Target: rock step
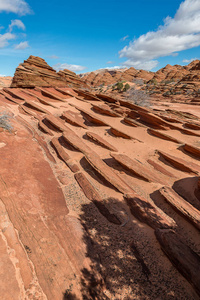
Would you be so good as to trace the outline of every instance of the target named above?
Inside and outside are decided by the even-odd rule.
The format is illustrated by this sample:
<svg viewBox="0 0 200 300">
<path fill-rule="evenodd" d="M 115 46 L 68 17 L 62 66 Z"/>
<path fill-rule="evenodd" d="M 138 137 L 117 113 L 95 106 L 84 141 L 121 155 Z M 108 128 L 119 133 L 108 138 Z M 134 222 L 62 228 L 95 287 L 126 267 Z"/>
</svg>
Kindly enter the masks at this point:
<svg viewBox="0 0 200 300">
<path fill-rule="evenodd" d="M 162 230 L 160 229 L 155 231 L 156 237 L 160 244 L 163 251 L 168 257 L 172 263 L 178 270 L 192 285 L 200 296 L 200 256 L 196 253 L 182 241 L 179 235 L 172 230 Z"/>
<path fill-rule="evenodd" d="M 51 113 L 47 110 L 43 108 L 39 105 L 35 103 L 32 101 L 26 99 L 25 102 L 25 104 L 29 106 L 34 109 L 46 114 L 47 114 Z"/>
<path fill-rule="evenodd" d="M 200 158 L 200 148 L 187 144 L 184 144 L 183 146 L 184 150 L 194 155 L 194 156 L 198 156 L 196 157 Z"/>
<path fill-rule="evenodd" d="M 95 95 L 94 95 L 91 93 L 77 89 L 74 88 L 73 90 L 79 95 L 85 97 L 89 100 L 102 101 Z"/>
<path fill-rule="evenodd" d="M 93 114 L 92 113 L 85 110 L 81 108 L 80 108 L 76 105 L 70 103 L 70 105 L 74 107 L 78 110 L 85 115 L 89 122 L 93 123 L 99 126 L 110 126 L 102 120 L 98 118 Z"/>
<path fill-rule="evenodd" d="M 45 105 L 52 106 L 53 108 L 57 108 L 57 107 L 53 105 L 53 104 L 46 100 L 47 99 L 42 98 L 42 96 L 38 96 L 38 95 L 33 93 L 26 89 L 24 89 L 23 92 L 28 94 L 29 95 L 34 97 L 38 99 L 39 101 L 40 102 Z"/>
<path fill-rule="evenodd" d="M 185 134 L 194 136 L 198 136 L 199 138 L 200 134 L 199 133 L 193 132 L 190 130 L 185 129 L 181 127 L 176 126 L 171 124 L 170 127 L 171 129 L 178 130 L 182 133 Z"/>
<path fill-rule="evenodd" d="M 119 225 L 121 224 L 120 220 L 113 214 L 109 212 L 109 211 L 103 203 L 102 204 L 103 200 L 102 199 L 95 189 L 88 180 L 85 175 L 81 172 L 77 173 L 74 176 L 79 185 L 83 191 L 83 192 L 88 199 L 93 202 L 99 211 L 109 222 Z"/>
<path fill-rule="evenodd" d="M 82 98 L 78 96 L 77 97 L 77 93 L 76 95 L 74 91 L 74 93 L 64 88 L 56 88 L 56 90 L 64 94 L 65 95 L 72 97 L 74 97 L 79 100 L 81 101 L 85 101 L 88 102 Z"/>
<path fill-rule="evenodd" d="M 26 106 L 22 104 L 22 105 L 20 104 L 18 108 L 19 108 L 19 112 L 20 110 L 20 109 L 24 112 L 28 114 L 29 115 L 33 116 L 34 118 L 38 120 L 40 119 L 39 112 L 37 112 L 34 110 L 30 108 L 29 108 Z"/>
<path fill-rule="evenodd" d="M 98 135 L 92 132 L 86 132 L 87 137 L 91 139 L 98 144 L 107 149 L 112 151 L 117 152 L 118 150 L 113 146 L 105 140 Z"/>
<path fill-rule="evenodd" d="M 171 123 L 181 123 L 182 125 L 182 121 L 175 118 L 169 116 L 159 115 L 159 117 L 160 117 L 164 120 Z"/>
<path fill-rule="evenodd" d="M 127 117 L 126 116 L 123 120 L 125 123 L 134 127 L 136 127 L 141 126 L 139 124 L 132 119 Z"/>
<path fill-rule="evenodd" d="M 115 128 L 111 127 L 110 130 L 110 131 L 114 136 L 119 137 L 126 139 L 132 139 L 136 140 L 138 139 L 134 138 L 127 134 Z"/>
<path fill-rule="evenodd" d="M 15 98 L 23 100 L 25 99 L 21 98 L 21 96 L 18 96 L 17 93 L 17 89 L 15 88 L 3 88 L 3 91 Z"/>
<path fill-rule="evenodd" d="M 200 211 L 193 206 L 181 197 L 173 190 L 169 187 L 162 187 L 159 191 L 160 193 L 168 203 L 170 203 L 174 209 L 175 209 L 181 214 L 189 221 L 199 230 L 200 230 Z"/>
<path fill-rule="evenodd" d="M 118 100 L 114 98 L 107 95 L 101 94 L 96 94 L 97 97 L 105 101 L 110 103 L 114 103 L 118 102 Z"/>
<path fill-rule="evenodd" d="M 63 98 L 61 99 L 66 100 L 66 96 L 62 93 L 58 91 L 57 91 L 55 87 L 47 87 L 43 88 L 47 91 L 48 91 L 59 98 Z"/>
<path fill-rule="evenodd" d="M 101 158 L 84 143 L 71 129 L 67 129 L 64 133 L 63 131 L 63 137 L 65 141 L 66 141 L 76 149 L 80 151 L 84 154 L 86 159 L 91 166 L 108 182 L 112 185 L 119 191 L 122 193 L 127 193 L 134 192 L 118 175 L 114 173 L 110 167 L 105 163 L 103 162 Z"/>
<path fill-rule="evenodd" d="M 149 109 L 142 107 L 127 101 L 123 100 L 119 100 L 120 105 L 134 110 L 137 112 L 145 112 L 145 113 L 149 112 Z"/>
<path fill-rule="evenodd" d="M 138 162 L 137 160 L 129 158 L 129 157 L 123 154 L 117 154 L 111 153 L 111 156 L 120 164 L 125 168 L 129 170 L 133 174 L 138 176 L 144 180 L 150 182 L 157 182 L 163 184 L 160 179 L 160 178 L 155 175 L 148 167 L 143 165 L 143 164 Z"/>
<path fill-rule="evenodd" d="M 197 124 L 188 122 L 188 123 L 183 124 L 185 125 L 185 127 L 195 130 L 200 130 L 200 124 Z"/>
<path fill-rule="evenodd" d="M 0 93 L 1 94 L 8 100 L 16 104 L 23 104 L 24 102 L 24 101 L 18 98 L 12 96 L 5 91 L 3 90 L 1 90 Z"/>
<path fill-rule="evenodd" d="M 148 124 L 152 125 L 157 128 L 160 129 L 167 130 L 165 129 L 169 128 L 169 124 L 165 121 L 159 117 L 155 115 L 152 113 L 144 111 L 140 111 L 138 112 L 140 115 L 140 120 Z"/>
<path fill-rule="evenodd" d="M 199 174 L 200 170 L 200 167 L 198 165 L 194 164 L 191 162 L 186 161 L 180 158 L 173 156 L 162 151 L 157 150 L 158 153 L 174 167 L 182 171 L 197 174 Z"/>
<path fill-rule="evenodd" d="M 65 151 L 61 145 L 60 144 L 57 138 L 53 138 L 51 141 L 52 144 L 59 156 L 65 163 L 70 169 L 73 173 L 75 173 L 81 170 L 79 168 L 78 166 L 70 157 Z"/>
<path fill-rule="evenodd" d="M 167 176 L 177 178 L 172 173 L 168 171 L 159 164 L 156 162 L 150 159 L 148 159 L 147 162 L 152 166 L 153 166 L 154 169 L 162 173 Z"/>
<path fill-rule="evenodd" d="M 150 134 L 165 140 L 171 141 L 179 144 L 183 144 L 184 143 L 180 141 L 175 138 L 172 138 L 174 137 L 168 135 L 156 130 L 149 128 L 148 128 L 147 132 L 150 133 Z"/>
<path fill-rule="evenodd" d="M 65 111 L 62 115 L 62 119 L 63 118 L 69 123 L 76 126 L 81 127 L 85 129 L 87 129 L 87 127 L 84 123 L 82 119 L 73 113 L 69 111 Z"/>
<path fill-rule="evenodd" d="M 154 229 L 159 229 L 157 228 L 164 229 L 168 229 L 176 227 L 176 224 L 174 220 L 167 215 L 154 204 L 153 201 L 149 201 L 146 199 L 142 197 L 136 195 L 126 194 L 128 195 L 124 195 L 124 197 L 126 201 L 130 208 L 132 214 L 138 219 L 142 222 L 146 223 L 147 224 Z"/>
<path fill-rule="evenodd" d="M 66 126 L 61 119 L 58 118 L 54 116 L 49 114 L 50 115 L 45 116 L 45 119 L 43 120 L 46 120 L 52 125 L 60 131 L 62 132 L 66 130 L 67 127 Z"/>
<path fill-rule="evenodd" d="M 38 125 L 39 128 L 43 130 L 46 134 L 50 134 L 48 135 L 53 136 L 53 134 L 49 128 L 41 121 L 43 120 L 39 120 Z"/>
<path fill-rule="evenodd" d="M 41 92 L 41 93 L 55 100 L 58 100 L 62 102 L 66 102 L 66 100 L 64 100 L 64 99 L 60 97 L 45 89 L 45 88 L 38 87 L 35 89 Z"/>
<path fill-rule="evenodd" d="M 133 110 L 129 111 L 131 112 L 128 112 L 127 116 L 130 118 L 135 120 L 136 119 L 140 117 L 140 115 L 137 111 Z"/>
<path fill-rule="evenodd" d="M 12 88 L 11 92 L 10 90 L 10 95 L 11 93 L 14 97 L 14 95 L 20 99 L 25 101 L 28 100 L 33 101 L 37 100 L 35 96 L 29 95 L 22 90 L 18 88 Z"/>
<path fill-rule="evenodd" d="M 113 117 L 121 117 L 121 115 L 112 110 L 109 106 L 104 104 L 102 105 L 96 105 L 92 104 L 93 109 L 98 113 L 105 115 L 107 115 Z"/>
</svg>

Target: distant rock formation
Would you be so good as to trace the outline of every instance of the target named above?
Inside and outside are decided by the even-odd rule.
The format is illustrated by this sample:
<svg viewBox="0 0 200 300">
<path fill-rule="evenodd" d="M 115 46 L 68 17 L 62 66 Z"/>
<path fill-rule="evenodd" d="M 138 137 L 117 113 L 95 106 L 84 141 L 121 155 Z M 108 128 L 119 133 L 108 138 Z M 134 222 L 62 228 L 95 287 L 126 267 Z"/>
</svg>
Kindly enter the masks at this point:
<svg viewBox="0 0 200 300">
<path fill-rule="evenodd" d="M 45 60 L 39 57 L 34 56 L 30 56 L 30 57 L 17 67 L 12 82 L 11 87 L 26 87 L 28 88 L 38 86 L 40 87 L 57 86 L 84 87 L 84 88 L 88 87 L 87 84 L 82 81 L 75 73 L 68 70 L 61 71 L 57 73 L 54 69 L 47 64 Z"/>
<path fill-rule="evenodd" d="M 152 91 L 155 93 L 164 94 L 174 90 L 175 95 L 177 93 L 181 94 L 183 92 L 183 88 L 188 84 L 188 88 L 192 91 L 197 91 L 200 87 L 200 60 L 195 60 L 186 66 L 176 65 L 173 66 L 169 64 L 162 68 L 156 72 L 152 72 L 143 70 L 137 70 L 132 67 L 128 69 L 127 68 L 114 70 L 102 69 L 90 73 L 80 74 L 81 78 L 88 84 L 94 87 L 98 87 L 102 85 L 112 85 L 120 81 L 133 82 L 137 83 L 137 80 L 142 79 L 144 84 L 148 84 L 147 85 L 147 90 Z M 152 86 L 148 86 L 150 83 Z M 146 85 L 144 88 L 146 89 Z"/>
<path fill-rule="evenodd" d="M 4 87 L 9 87 L 10 86 L 12 81 L 12 77 L 10 76 L 0 76 L 0 89 Z"/>
</svg>

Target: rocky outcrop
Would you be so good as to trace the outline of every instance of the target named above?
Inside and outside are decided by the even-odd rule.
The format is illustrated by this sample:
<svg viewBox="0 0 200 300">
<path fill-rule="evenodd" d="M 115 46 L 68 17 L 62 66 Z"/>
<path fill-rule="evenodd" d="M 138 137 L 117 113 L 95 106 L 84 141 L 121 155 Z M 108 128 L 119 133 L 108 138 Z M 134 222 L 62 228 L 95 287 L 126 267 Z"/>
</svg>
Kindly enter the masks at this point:
<svg viewBox="0 0 200 300">
<path fill-rule="evenodd" d="M 64 79 L 57 74 L 55 70 L 46 63 L 44 59 L 40 58 L 41 57 L 30 56 L 30 57 L 17 67 L 12 82 L 11 87 L 25 87 L 46 86 L 64 86 L 66 85 Z"/>
<path fill-rule="evenodd" d="M 56 74 L 65 82 L 67 86 L 77 88 L 81 87 L 82 88 L 89 88 L 88 84 L 87 84 L 83 81 L 82 81 L 80 77 L 76 75 L 77 74 L 67 69 L 65 69 L 60 71 Z"/>
<path fill-rule="evenodd" d="M 17 67 L 10 87 L 24 87 L 29 88 L 34 87 L 61 86 L 77 87 L 88 88 L 88 85 L 82 81 L 80 77 L 78 77 L 75 73 L 68 70 L 60 71 L 58 73 L 51 67 L 47 64 L 45 60 L 39 57 L 34 56 L 30 56 L 30 57 Z"/>
</svg>

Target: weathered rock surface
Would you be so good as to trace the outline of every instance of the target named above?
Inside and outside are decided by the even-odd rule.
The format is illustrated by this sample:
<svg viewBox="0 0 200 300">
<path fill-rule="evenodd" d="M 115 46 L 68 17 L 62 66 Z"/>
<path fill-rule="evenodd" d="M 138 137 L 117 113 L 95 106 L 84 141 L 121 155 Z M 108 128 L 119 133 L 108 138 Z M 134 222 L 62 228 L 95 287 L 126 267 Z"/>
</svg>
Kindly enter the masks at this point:
<svg viewBox="0 0 200 300">
<path fill-rule="evenodd" d="M 117 152 L 118 150 L 105 140 L 98 135 L 94 133 L 90 132 L 86 132 L 87 137 L 91 139 L 95 142 L 103 147 L 112 151 Z"/>
<path fill-rule="evenodd" d="M 182 275 L 187 278 L 187 279 L 194 287 L 199 295 L 200 295 L 200 258 L 198 254 L 196 253 L 182 241 L 180 237 L 172 230 L 156 230 L 155 234 L 160 244 L 162 249 L 171 261 L 173 265 L 177 268 Z"/>
<path fill-rule="evenodd" d="M 0 252 L 1 256 L 0 289 L 1 298 L 5 300 L 16 299 L 104 299 L 160 299 L 164 298 L 189 299 L 199 300 L 198 291 L 199 258 L 191 250 L 200 253 L 199 230 L 200 189 L 199 136 L 200 112 L 198 107 L 199 99 L 194 95 L 185 97 L 179 96 L 166 98 L 154 94 L 148 107 L 143 107 L 127 100 L 125 94 L 114 92 L 95 94 L 94 89 L 84 89 L 80 78 L 76 81 L 76 74 L 66 71 L 60 76 L 64 85 L 58 84 L 57 75 L 44 61 L 37 65 L 37 59 L 32 58 L 25 72 L 38 78 L 39 86 L 28 88 L 4 88 L 0 93 L 0 186 L 1 190 L 0 205 Z M 162 77 L 173 83 L 166 84 L 168 89 L 179 88 L 175 81 L 184 73 L 199 72 L 196 62 L 187 67 L 167 66 L 161 72 L 157 72 L 157 84 L 149 82 L 155 74 L 132 69 L 100 75 L 91 74 L 91 81 L 98 85 L 101 79 L 119 81 L 124 73 L 127 80 L 134 79 L 131 84 L 140 88 L 151 87 L 158 92 L 164 85 Z M 163 254 L 154 235 L 154 230 L 167 234 L 158 240 L 174 265 Z M 24 77 L 24 84 L 30 83 L 35 84 L 29 77 Z M 154 126 L 165 131 L 148 129 Z M 139 78 L 146 76 L 147 84 Z M 49 84 L 40 85 L 45 78 Z M 114 137 L 110 127 L 117 131 Z M 172 227 L 175 233 L 167 235 Z M 133 138 L 119 138 L 115 136 L 125 136 Z M 175 270 L 177 266 L 184 276 Z M 183 141 L 181 146 L 177 145 L 178 141 Z M 181 242 L 179 236 L 180 232 L 183 237 Z M 183 145 L 189 146 L 186 151 Z M 118 150 L 118 154 L 110 153 Z"/>
<path fill-rule="evenodd" d="M 123 195 L 126 200 L 128 204 L 133 215 L 137 218 L 142 222 L 146 223 L 154 229 L 159 229 L 157 228 L 165 229 L 174 228 L 176 225 L 175 221 L 168 216 L 164 213 L 152 202 L 148 201 L 148 200 L 138 196 L 129 194 L 130 195 Z"/>
<path fill-rule="evenodd" d="M 189 203 L 186 201 L 170 188 L 168 187 L 164 187 L 159 190 L 161 194 L 169 204 L 173 206 L 173 208 L 177 210 L 199 230 L 200 230 L 200 211 L 194 207 Z"/>
<path fill-rule="evenodd" d="M 191 162 L 191 163 L 180 158 L 173 156 L 162 151 L 158 151 L 159 154 L 164 157 L 164 159 L 168 161 L 176 168 L 177 168 L 182 171 L 197 174 L 199 174 L 200 170 L 200 166 L 197 165 Z"/>
</svg>

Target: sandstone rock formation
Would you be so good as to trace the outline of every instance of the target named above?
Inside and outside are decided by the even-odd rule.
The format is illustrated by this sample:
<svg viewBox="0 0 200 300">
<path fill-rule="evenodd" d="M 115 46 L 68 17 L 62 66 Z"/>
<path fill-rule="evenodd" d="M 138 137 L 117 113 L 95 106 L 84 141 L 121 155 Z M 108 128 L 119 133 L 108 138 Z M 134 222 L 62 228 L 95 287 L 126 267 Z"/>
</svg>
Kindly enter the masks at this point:
<svg viewBox="0 0 200 300">
<path fill-rule="evenodd" d="M 76 81 L 76 76 L 71 72 L 66 71 L 59 75 L 49 67 L 43 60 L 32 57 L 21 72 L 19 83 L 22 87 L 3 88 L 0 92 L 0 251 L 1 258 L 0 287 L 1 298 L 5 300 L 16 299 L 28 300 L 59 299 L 101 299 L 105 300 L 128 299 L 199 299 L 200 241 L 200 164 L 199 160 L 200 110 L 198 105 L 194 106 L 186 103 L 155 101 L 153 105 L 146 108 L 127 101 L 123 97 L 82 90 L 82 81 Z M 172 74 L 171 66 L 167 66 L 160 76 L 164 74 Z M 137 71 L 133 68 L 126 72 L 126 76 L 132 76 Z M 69 86 L 70 80 L 74 82 L 74 88 Z M 194 68 L 197 64 L 192 64 L 189 68 Z M 33 87 L 38 82 L 38 86 Z"/>
<path fill-rule="evenodd" d="M 44 59 L 39 57 L 31 56 L 17 67 L 12 82 L 11 87 L 18 87 L 29 88 L 38 86 L 42 87 L 53 86 L 69 86 L 77 87 L 81 86 L 83 88 L 88 88 L 87 84 L 84 83 L 74 72 L 67 70 L 59 71 L 58 73 L 51 67 L 46 63 Z"/>
</svg>

